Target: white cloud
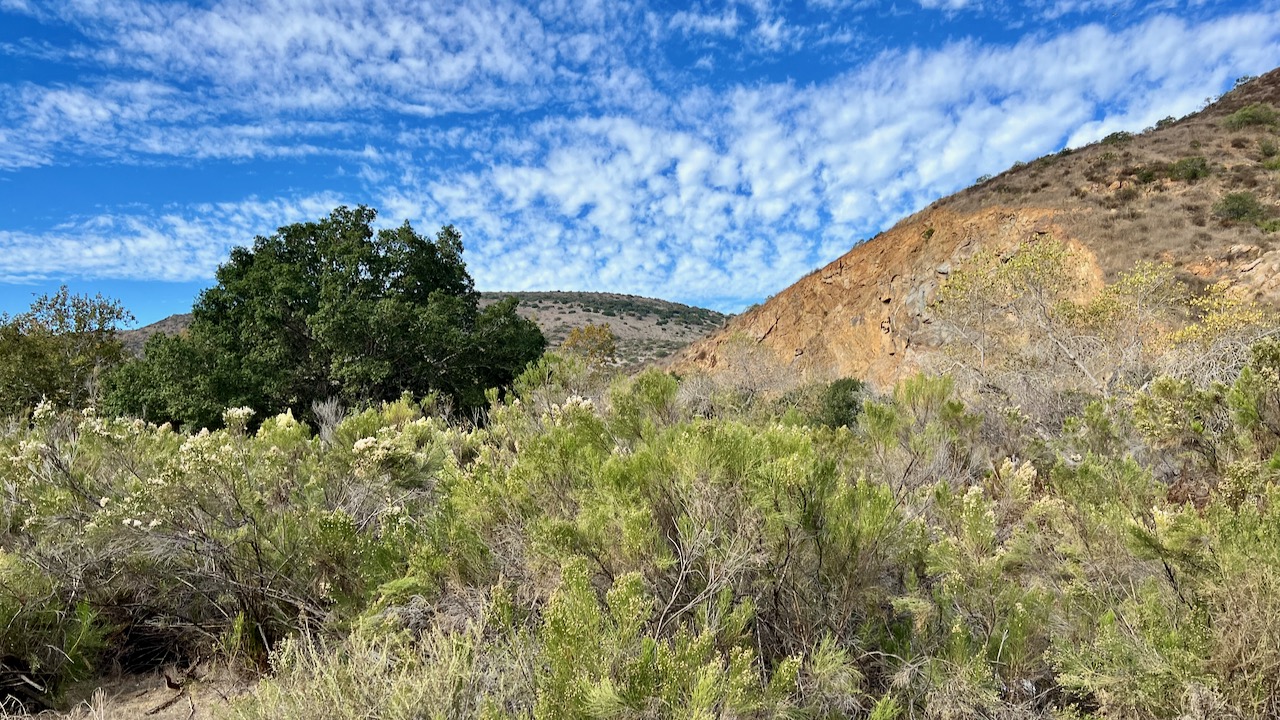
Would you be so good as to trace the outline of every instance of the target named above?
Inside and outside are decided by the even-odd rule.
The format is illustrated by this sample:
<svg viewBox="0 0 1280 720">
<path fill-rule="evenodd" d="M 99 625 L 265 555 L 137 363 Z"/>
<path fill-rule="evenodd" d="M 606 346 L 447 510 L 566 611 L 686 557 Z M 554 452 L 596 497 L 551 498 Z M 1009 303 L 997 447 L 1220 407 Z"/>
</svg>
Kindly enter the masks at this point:
<svg viewBox="0 0 1280 720">
<path fill-rule="evenodd" d="M 929 9 L 958 10 L 976 6 L 980 7 L 981 3 L 970 0 L 918 0 L 921 7 Z"/>
<path fill-rule="evenodd" d="M 687 35 L 694 34 L 732 36 L 736 34 L 741 24 L 735 8 L 730 8 L 721 14 L 711 14 L 682 10 L 672 15 L 669 21 L 669 26 Z"/>
<path fill-rule="evenodd" d="M 288 200 L 248 200 L 237 203 L 202 204 L 168 211 L 156 216 L 148 214 L 105 214 L 68 222 L 41 233 L 0 230 L 0 282 L 25 282 L 70 276 L 97 278 L 178 281 L 208 279 L 234 246 L 250 244 L 256 235 L 272 233 L 279 225 L 320 218 L 342 202 L 336 195 L 323 194 Z"/>
<path fill-rule="evenodd" d="M 865 237 L 933 199 L 972 182 L 975 177 L 1059 149 L 1063 139 L 1096 140 L 1118 124 L 1136 130 L 1165 115 L 1189 112 L 1185 99 L 1221 86 L 1233 72 L 1270 65 L 1280 54 L 1280 17 L 1255 15 L 1199 25 L 1161 17 L 1119 34 L 1091 26 L 1054 38 L 1035 37 L 1012 47 L 992 48 L 961 42 L 933 52 L 886 53 L 861 69 L 823 85 L 744 87 L 699 103 L 698 122 L 678 126 L 642 125 L 610 119 L 566 121 L 544 125 L 535 139 L 544 149 L 515 164 L 502 163 L 467 176 L 464 191 L 444 180 L 431 189 L 442 210 L 465 226 L 486 217 L 502 217 L 500 234 L 472 233 L 481 282 L 525 288 L 596 287 L 687 298 L 753 298 L 779 289 L 822 260 L 846 251 L 854 238 Z M 506 274 L 512 265 L 541 268 L 550 256 L 563 272 Z M 1197 64 L 1171 62 L 1170 49 L 1180 47 L 1201 60 Z M 635 257 L 652 258 L 628 275 L 615 270 Z M 625 239 L 627 254 L 610 243 Z"/>
<path fill-rule="evenodd" d="M 805 83 L 764 81 L 694 85 L 682 71 L 636 61 L 659 47 L 664 32 L 789 46 L 809 32 L 765 1 L 661 17 L 626 5 L 474 0 L 438 11 L 407 11 L 388 0 L 327 0 L 308 11 L 300 0 L 220 0 L 194 8 L 121 0 L 113 4 L 71 0 L 60 13 L 99 40 L 94 56 L 111 71 L 82 85 L 18 85 L 0 100 L 0 170 L 86 158 L 123 160 L 327 156 L 391 224 L 409 218 L 424 233 L 450 221 L 464 230 L 469 267 L 485 289 L 606 289 L 739 307 L 781 288 L 902 216 L 988 172 L 1120 129 L 1140 129 L 1167 115 L 1182 115 L 1241 73 L 1264 71 L 1280 62 L 1280 13 L 1244 13 L 1201 23 L 1156 15 L 1121 31 L 1096 26 L 1032 35 L 1011 46 L 962 41 L 936 47 L 882 52 L 841 73 Z M 348 194 L 307 189 L 289 199 L 165 207 L 154 213 L 113 211 L 45 230 L 0 231 L 0 279 L 74 275 L 185 280 L 208 277 L 229 247 L 291 221 L 321 217 Z M 730 54 L 709 53 L 711 62 L 734 62 Z M 956 0 L 924 0 L 960 8 Z"/>
<path fill-rule="evenodd" d="M 206 88 L 207 99 L 246 110 L 268 108 L 282 111 L 325 112 L 351 108 L 374 109 L 388 101 L 425 116 L 492 108 L 517 108 L 539 103 L 560 72 L 585 70 L 610 48 L 592 34 L 550 28 L 523 4 L 506 0 L 477 0 L 463 3 L 406 5 L 378 0 L 330 0 L 320 4 L 295 0 L 262 3 L 251 0 L 217 0 L 205 6 L 157 5 L 139 0 L 122 0 L 114 3 L 68 2 L 52 11 L 98 42 L 98 61 L 174 82 L 197 83 Z"/>
</svg>

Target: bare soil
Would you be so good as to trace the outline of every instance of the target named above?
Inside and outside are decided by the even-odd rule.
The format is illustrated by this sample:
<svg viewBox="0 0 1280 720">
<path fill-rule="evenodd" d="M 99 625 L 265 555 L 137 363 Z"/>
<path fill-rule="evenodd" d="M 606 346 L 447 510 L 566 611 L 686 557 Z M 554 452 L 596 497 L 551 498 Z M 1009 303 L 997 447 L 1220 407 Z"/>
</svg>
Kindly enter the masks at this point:
<svg viewBox="0 0 1280 720">
<path fill-rule="evenodd" d="M 0 718 L 32 717 L 65 720 L 214 720 L 228 703 L 252 690 L 252 680 L 226 671 L 216 671 L 198 679 L 184 679 L 181 688 L 175 689 L 169 686 L 162 671 L 144 675 L 129 675 L 102 679 L 74 688 L 68 693 L 69 707 L 64 711 L 47 711 L 32 715 L 11 715 L 0 712 Z M 169 677 L 176 677 L 171 669 Z"/>
</svg>

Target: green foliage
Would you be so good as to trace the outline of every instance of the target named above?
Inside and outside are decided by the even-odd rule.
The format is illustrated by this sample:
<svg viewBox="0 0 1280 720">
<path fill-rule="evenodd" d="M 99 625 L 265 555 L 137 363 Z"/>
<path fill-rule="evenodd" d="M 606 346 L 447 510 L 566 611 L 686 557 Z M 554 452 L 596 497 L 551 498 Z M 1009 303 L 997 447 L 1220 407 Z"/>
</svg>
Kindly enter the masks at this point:
<svg viewBox="0 0 1280 720">
<path fill-rule="evenodd" d="M 1136 397 L 1133 416 L 1137 427 L 1158 448 L 1197 455 L 1210 469 L 1218 470 L 1223 466 L 1222 432 L 1227 426 L 1223 400 L 1224 388 L 1214 387 L 1204 390 L 1197 388 L 1188 380 L 1160 377 L 1155 380 L 1147 390 Z"/>
<path fill-rule="evenodd" d="M 407 223 L 395 229 L 372 230 L 375 211 L 362 206 L 355 209 L 339 208 L 324 220 L 281 227 L 273 236 L 256 238 L 252 248 L 236 248 L 217 274 L 218 284 L 200 294 L 188 337 L 169 339 L 124 370 L 111 389 L 112 409 L 149 419 L 207 424 L 212 408 L 244 405 L 265 417 L 291 408 L 305 414 L 315 403 L 335 396 L 354 404 L 393 400 L 405 392 L 420 396 L 437 391 L 463 407 L 482 407 L 486 388 L 506 386 L 546 345 L 536 325 L 516 314 L 514 298 L 479 309 L 478 296 L 463 263 L 461 235 L 448 225 L 432 241 L 420 236 Z"/>
<path fill-rule="evenodd" d="M 30 647 L 49 646 L 66 655 L 61 663 L 44 662 L 41 668 L 53 684 L 76 676 L 92 643 L 64 641 L 85 627 L 113 627 L 127 637 L 144 627 L 155 654 L 211 652 L 210 638 L 226 653 L 259 663 L 280 640 L 304 627 L 355 617 L 372 603 L 380 586 L 406 574 L 415 538 L 432 529 L 432 498 L 436 484 L 456 469 L 448 431 L 404 402 L 351 417 L 335 431 L 335 444 L 324 445 L 288 414 L 266 419 L 254 434 L 245 433 L 250 409 L 227 410 L 224 430 L 183 436 L 165 427 L 86 415 L 39 413 L 33 428 L 17 430 L 3 440 L 8 461 L 0 470 L 0 484 L 7 488 L 0 524 L 0 547 L 18 556 L 6 555 L 0 606 L 19 619 L 10 631 L 31 633 Z M 41 569 L 44 580 L 16 582 L 11 572 Z"/>
<path fill-rule="evenodd" d="M 861 411 L 863 397 L 866 387 L 862 381 L 854 378 L 842 378 L 828 384 L 822 391 L 819 398 L 819 404 L 814 418 L 819 424 L 833 428 L 854 425 Z"/>
<path fill-rule="evenodd" d="M 1209 176 L 1210 170 L 1207 160 L 1203 157 L 1187 157 L 1177 161 L 1170 167 L 1169 176 L 1173 179 L 1188 182 L 1192 182 Z"/>
<path fill-rule="evenodd" d="M 1134 136 L 1133 133 L 1125 131 L 1116 131 L 1103 138 L 1100 142 L 1105 145 L 1121 145 L 1126 144 L 1132 140 Z"/>
<path fill-rule="evenodd" d="M 0 549 L 0 698 L 15 694 L 18 699 L 39 702 L 42 697 L 57 698 L 66 682 L 89 678 L 107 645 L 107 637 L 111 630 L 88 603 L 80 602 L 69 608 L 58 601 L 56 589 L 58 581 L 29 561 Z"/>
<path fill-rule="evenodd" d="M 574 561 L 564 567 L 562 585 L 553 595 L 545 616 L 544 647 L 546 666 L 539 678 L 534 718 L 586 718 L 639 716 L 648 711 L 666 717 L 772 716 L 789 694 L 787 673 L 777 672 L 773 683 L 764 682 L 744 630 L 750 614 L 738 612 L 720 638 L 709 629 L 696 634 L 680 629 L 668 641 L 644 636 L 645 623 L 653 611 L 654 599 L 646 595 L 639 574 L 623 575 L 611 585 L 601 606 L 585 563 Z"/>
<path fill-rule="evenodd" d="M 982 330 L 1018 354 L 1018 366 L 997 357 L 967 379 L 920 372 L 882 394 L 851 379 L 787 389 L 771 386 L 767 368 L 722 387 L 652 371 L 606 379 L 579 357 L 546 355 L 524 369 L 505 396 L 492 391 L 484 426 L 436 418 L 441 396 L 401 398 L 347 414 L 325 405 L 317 433 L 287 413 L 262 420 L 246 405 L 217 413 L 222 430 L 195 432 L 44 407 L 0 430 L 0 692 L 23 688 L 30 708 L 53 702 L 57 690 L 117 663 L 141 670 L 197 654 L 270 673 L 225 712 L 231 717 L 734 718 L 1108 718 L 1267 717 L 1280 700 L 1280 468 L 1280 346 L 1268 311 L 1218 286 L 1191 298 L 1163 266 L 1141 265 L 1104 288 L 1089 285 L 1066 245 L 1044 242 L 954 269 L 939 316 L 990 320 Z M 192 346 L 156 341 L 156 355 Z M 704 393 L 733 395 L 710 406 Z"/>
<path fill-rule="evenodd" d="M 250 399 L 243 395 L 231 397 L 218 383 L 214 355 L 207 344 L 181 337 L 157 333 L 149 338 L 144 348 L 145 360 L 125 363 L 107 377 L 104 406 L 112 412 L 131 414 L 143 419 L 169 421 L 188 428 L 216 427 L 226 403 L 238 406 L 246 405 Z"/>
<path fill-rule="evenodd" d="M 632 378 L 621 382 L 611 394 L 610 402 L 614 419 L 615 436 L 638 439 L 660 425 L 670 422 L 676 415 L 676 399 L 678 384 L 674 377 L 656 370 L 647 370 Z"/>
<path fill-rule="evenodd" d="M 1145 167 L 1139 168 L 1134 172 L 1139 183 L 1148 184 L 1154 182 L 1161 174 L 1160 169 L 1151 167 Z"/>
<path fill-rule="evenodd" d="M 1255 103 L 1240 109 L 1228 116 L 1224 120 L 1224 126 L 1229 130 L 1235 131 L 1254 126 L 1274 126 L 1280 121 L 1280 117 L 1273 106 L 1260 103 Z"/>
<path fill-rule="evenodd" d="M 1266 209 L 1254 194 L 1246 191 L 1225 194 L 1214 206 L 1212 210 L 1215 216 L 1227 221 L 1253 223 L 1263 220 L 1266 216 Z"/>
<path fill-rule="evenodd" d="M 81 407 L 97 401 L 101 378 L 124 359 L 123 346 L 117 336 L 117 326 L 133 318 L 119 303 L 99 295 L 93 297 L 72 295 L 64 285 L 56 294 L 37 297 L 27 312 L 14 316 L 0 315 L 0 414 L 8 415 L 30 408 L 43 401 L 57 408 Z"/>
</svg>

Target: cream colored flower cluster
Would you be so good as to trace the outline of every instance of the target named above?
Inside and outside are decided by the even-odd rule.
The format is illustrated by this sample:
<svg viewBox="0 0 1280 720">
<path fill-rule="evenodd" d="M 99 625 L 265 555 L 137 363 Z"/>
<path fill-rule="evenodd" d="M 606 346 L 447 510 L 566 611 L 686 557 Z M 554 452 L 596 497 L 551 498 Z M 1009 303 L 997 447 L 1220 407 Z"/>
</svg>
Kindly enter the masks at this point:
<svg viewBox="0 0 1280 720">
<path fill-rule="evenodd" d="M 352 448 L 354 458 L 352 468 L 354 475 L 363 478 L 372 478 L 381 473 L 389 463 L 405 459 L 411 454 L 401 446 L 401 436 L 396 428 L 381 428 L 375 437 L 364 437 L 355 441 Z"/>
<path fill-rule="evenodd" d="M 222 416 L 224 425 L 230 430 L 235 431 L 244 431 L 247 427 L 250 420 L 255 413 L 254 409 L 247 407 L 235 407 L 225 409 Z"/>
<path fill-rule="evenodd" d="M 580 413 L 593 414 L 595 410 L 594 402 L 589 398 L 573 394 L 560 404 L 553 404 L 542 414 L 541 418 L 544 424 L 559 424 L 564 418 L 573 416 Z"/>
</svg>

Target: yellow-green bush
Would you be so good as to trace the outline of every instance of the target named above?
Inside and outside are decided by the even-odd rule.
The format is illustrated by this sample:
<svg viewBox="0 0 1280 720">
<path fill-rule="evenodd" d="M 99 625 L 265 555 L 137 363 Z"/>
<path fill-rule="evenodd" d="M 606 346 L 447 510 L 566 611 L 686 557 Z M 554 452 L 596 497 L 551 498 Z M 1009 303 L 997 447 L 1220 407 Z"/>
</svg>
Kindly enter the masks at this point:
<svg viewBox="0 0 1280 720">
<path fill-rule="evenodd" d="M 288 415 L 266 419 L 253 434 L 242 411 L 228 411 L 225 430 L 188 435 L 138 422 L 42 410 L 0 431 L 6 463 L 0 466 L 0 692 L 19 671 L 52 689 L 116 660 L 139 668 L 209 650 L 266 664 L 270 678 L 228 711 L 232 717 L 738 718 L 1189 717 L 1211 707 L 1229 717 L 1263 717 L 1280 709 L 1280 421 L 1280 350 L 1264 340 L 1227 384 L 1164 377 L 1129 395 L 1092 396 L 1052 434 L 1020 431 L 1017 407 L 993 412 L 967 403 L 947 377 L 916 375 L 885 395 L 866 394 L 855 421 L 834 428 L 760 410 L 706 417 L 685 403 L 677 380 L 652 371 L 602 387 L 571 362 L 548 358 L 521 379 L 519 392 L 494 401 L 483 427 L 448 425 L 407 399 L 333 420 L 321 439 Z"/>
</svg>

